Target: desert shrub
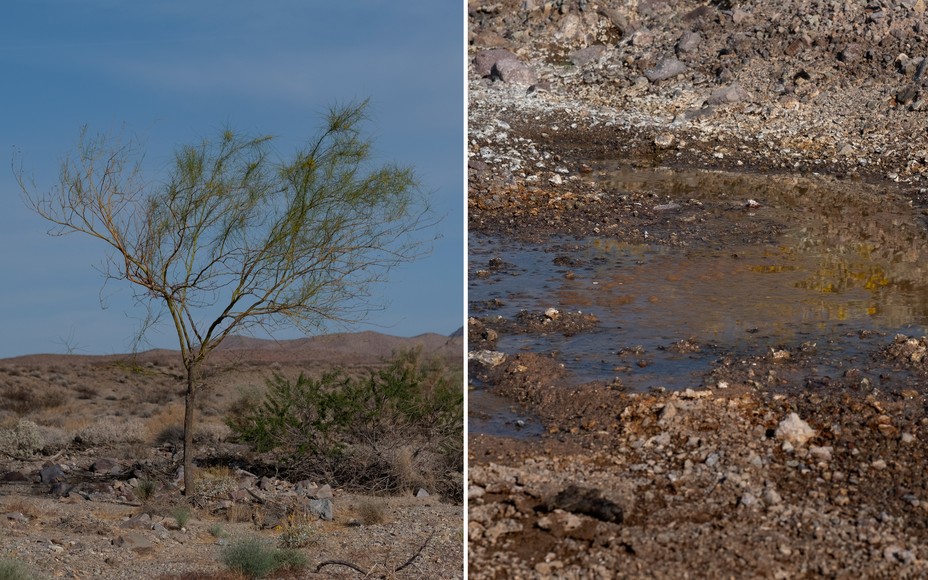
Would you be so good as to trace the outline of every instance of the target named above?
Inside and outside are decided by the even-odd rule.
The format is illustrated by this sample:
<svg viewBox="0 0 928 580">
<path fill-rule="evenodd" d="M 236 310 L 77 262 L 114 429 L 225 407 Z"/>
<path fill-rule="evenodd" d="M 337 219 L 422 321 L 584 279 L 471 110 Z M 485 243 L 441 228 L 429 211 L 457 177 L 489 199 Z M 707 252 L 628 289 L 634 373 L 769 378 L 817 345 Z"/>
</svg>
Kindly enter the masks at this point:
<svg viewBox="0 0 928 580">
<path fill-rule="evenodd" d="M 5 559 L 0 559 L 0 580 L 33 580 L 36 576 L 23 564 L 15 560 Z"/>
<path fill-rule="evenodd" d="M 44 425 L 37 425 L 39 435 L 43 443 L 42 452 L 45 454 L 52 455 L 66 448 L 72 442 L 73 438 L 68 432 L 63 429 L 57 427 Z"/>
<path fill-rule="evenodd" d="M 302 375 L 294 382 L 277 374 L 268 381 L 265 396 L 257 403 L 235 405 L 227 422 L 239 439 L 250 444 L 259 452 L 271 452 L 295 477 L 322 479 L 347 487 L 379 492 L 396 492 L 423 484 L 439 490 L 457 488 L 440 483 L 450 473 L 463 471 L 463 380 L 460 373 L 435 360 L 424 360 L 419 350 L 398 354 L 384 368 L 361 379 L 352 378 L 340 371 L 329 372 L 317 380 Z"/>
<path fill-rule="evenodd" d="M 182 425 L 176 424 L 164 426 L 155 437 L 155 443 L 159 445 L 168 443 L 177 447 L 181 446 L 183 443 L 184 430 Z"/>
<path fill-rule="evenodd" d="M 262 578 L 277 570 L 284 569 L 298 569 L 306 566 L 307 562 L 305 556 L 294 550 L 281 549 L 270 546 L 256 538 L 245 538 L 232 543 L 222 551 L 222 561 L 228 568 L 249 578 Z"/>
<path fill-rule="evenodd" d="M 278 547 L 286 549 L 295 549 L 305 547 L 318 541 L 318 534 L 311 521 L 313 518 L 305 514 L 297 512 L 291 512 L 282 526 L 282 530 L 278 539 Z"/>
<path fill-rule="evenodd" d="M 137 498 L 142 502 L 146 502 L 152 498 L 157 490 L 157 480 L 150 478 L 143 478 L 138 480 L 134 491 Z"/>
<path fill-rule="evenodd" d="M 383 524 L 386 520 L 386 509 L 383 501 L 375 498 L 366 498 L 360 502 L 355 509 L 362 524 L 366 525 Z"/>
<path fill-rule="evenodd" d="M 1 395 L 5 399 L 2 403 L 3 407 L 22 415 L 43 409 L 57 407 L 65 403 L 67 398 L 61 388 L 45 384 L 42 389 L 31 385 L 19 385 L 5 390 Z"/>
<path fill-rule="evenodd" d="M 228 536 L 228 533 L 224 529 L 221 524 L 217 523 L 209 525 L 208 531 L 210 535 L 216 538 L 224 538 Z"/>
<path fill-rule="evenodd" d="M 194 475 L 195 479 L 195 487 L 197 495 L 206 498 L 226 498 L 228 494 L 239 488 L 239 484 L 238 480 L 228 467 L 221 466 L 219 467 L 208 467 L 197 470 Z"/>
<path fill-rule="evenodd" d="M 102 418 L 85 427 L 78 432 L 77 436 L 82 444 L 92 446 L 101 446 L 131 443 L 139 443 L 146 440 L 146 430 L 144 424 L 140 419 L 118 420 L 111 418 Z"/>
<path fill-rule="evenodd" d="M 45 443 L 38 426 L 33 422 L 29 420 L 21 419 L 15 425 L 4 428 L 0 428 L 0 453 L 15 456 L 30 456 L 36 454 L 44 447 Z"/>
<path fill-rule="evenodd" d="M 180 505 L 175 507 L 172 511 L 172 516 L 179 527 L 184 528 L 189 521 L 191 516 L 191 511 L 189 507 L 184 505 Z"/>
</svg>

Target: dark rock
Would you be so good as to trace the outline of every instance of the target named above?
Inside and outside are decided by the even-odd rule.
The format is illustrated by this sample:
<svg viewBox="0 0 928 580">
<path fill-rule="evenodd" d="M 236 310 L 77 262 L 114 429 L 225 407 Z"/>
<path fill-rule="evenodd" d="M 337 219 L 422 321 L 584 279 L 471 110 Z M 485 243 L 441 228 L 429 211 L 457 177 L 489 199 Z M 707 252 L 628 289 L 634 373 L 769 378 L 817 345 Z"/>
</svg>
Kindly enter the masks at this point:
<svg viewBox="0 0 928 580">
<path fill-rule="evenodd" d="M 838 53 L 838 59 L 843 62 L 849 64 L 853 64 L 863 59 L 865 53 L 863 47 L 857 43 L 849 43 Z"/>
<path fill-rule="evenodd" d="M 625 37 L 634 32 L 635 28 L 621 12 L 613 8 L 601 8 L 601 13 L 608 18 L 614 27 L 618 30 L 621 37 Z"/>
<path fill-rule="evenodd" d="M 654 68 L 646 70 L 644 74 L 650 82 L 657 82 L 671 78 L 687 71 L 687 66 L 681 61 L 672 57 L 662 59 Z"/>
<path fill-rule="evenodd" d="M 899 90 L 896 94 L 896 101 L 898 105 L 905 105 L 914 101 L 918 94 L 918 88 L 914 83 Z"/>
<path fill-rule="evenodd" d="M 74 490 L 74 486 L 63 481 L 59 481 L 52 484 L 49 490 L 49 494 L 53 495 L 57 497 L 66 497 Z"/>
<path fill-rule="evenodd" d="M 65 475 L 60 465 L 56 464 L 44 466 L 40 471 L 41 483 L 53 483 L 65 481 Z"/>
<path fill-rule="evenodd" d="M 18 471 L 10 471 L 3 474 L 0 480 L 7 482 L 28 482 L 29 480 L 28 476 Z"/>
<path fill-rule="evenodd" d="M 254 515 L 255 523 L 259 528 L 268 529 L 273 528 L 286 522 L 288 513 L 284 507 L 274 503 L 267 503 Z"/>
<path fill-rule="evenodd" d="M 571 484 L 548 502 L 547 507 L 548 511 L 559 509 L 577 514 L 589 516 L 608 523 L 622 523 L 624 518 L 623 511 L 620 506 L 612 501 L 602 497 L 601 490 L 592 488 L 582 488 Z"/>
</svg>

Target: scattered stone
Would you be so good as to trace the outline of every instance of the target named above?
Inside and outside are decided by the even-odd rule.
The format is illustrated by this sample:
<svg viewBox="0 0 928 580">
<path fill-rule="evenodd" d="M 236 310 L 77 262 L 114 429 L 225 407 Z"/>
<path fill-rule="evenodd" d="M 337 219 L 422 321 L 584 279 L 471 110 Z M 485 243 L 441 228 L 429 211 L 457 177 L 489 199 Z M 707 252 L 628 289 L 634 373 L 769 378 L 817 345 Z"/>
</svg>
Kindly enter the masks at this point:
<svg viewBox="0 0 928 580">
<path fill-rule="evenodd" d="M 419 488 L 415 495 L 415 497 L 420 498 L 426 498 L 430 496 L 430 494 L 423 488 Z"/>
<path fill-rule="evenodd" d="M 664 132 L 657 135 L 654 139 L 654 144 L 659 148 L 664 149 L 668 148 L 672 146 L 674 142 L 674 137 L 672 133 Z"/>
<path fill-rule="evenodd" d="M 720 105 L 737 103 L 743 101 L 751 100 L 751 94 L 738 83 L 734 83 L 713 92 L 706 100 L 706 104 L 711 105 Z"/>
<path fill-rule="evenodd" d="M 700 46 L 702 44 L 703 38 L 700 32 L 696 31 L 687 31 L 681 36 L 676 45 L 676 50 L 678 54 L 683 53 L 690 53 L 696 51 Z"/>
<path fill-rule="evenodd" d="M 581 67 L 599 59 L 604 54 L 606 47 L 603 45 L 592 45 L 572 52 L 568 55 L 568 59 L 576 66 Z"/>
<path fill-rule="evenodd" d="M 156 547 L 148 538 L 141 534 L 133 532 L 128 532 L 118 536 L 111 542 L 115 546 L 130 550 L 142 555 L 152 553 Z"/>
<path fill-rule="evenodd" d="M 653 68 L 649 69 L 644 72 L 645 77 L 652 83 L 663 81 L 686 72 L 688 69 L 685 63 L 673 57 L 668 57 L 663 59 Z"/>
<path fill-rule="evenodd" d="M 29 523 L 30 519 L 26 516 L 20 512 L 10 512 L 5 514 L 5 517 L 9 520 L 24 524 Z"/>
<path fill-rule="evenodd" d="M 819 461 L 825 462 L 829 462 L 832 460 L 833 448 L 832 446 L 819 446 L 813 445 L 809 447 L 809 452 L 812 457 Z"/>
<path fill-rule="evenodd" d="M 115 474 L 121 472 L 121 467 L 115 459 L 107 458 L 102 458 L 94 461 L 90 467 L 90 471 L 97 473 Z"/>
</svg>

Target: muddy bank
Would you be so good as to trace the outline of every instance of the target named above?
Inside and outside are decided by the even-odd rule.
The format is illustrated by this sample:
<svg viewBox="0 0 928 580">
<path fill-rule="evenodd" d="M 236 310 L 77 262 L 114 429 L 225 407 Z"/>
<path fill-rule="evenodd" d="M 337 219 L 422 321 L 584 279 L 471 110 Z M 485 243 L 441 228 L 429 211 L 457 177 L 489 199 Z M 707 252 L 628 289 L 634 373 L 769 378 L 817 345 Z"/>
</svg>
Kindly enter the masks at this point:
<svg viewBox="0 0 928 580">
<path fill-rule="evenodd" d="M 469 563 L 472 577 L 921 577 L 926 575 L 925 394 L 924 296 L 928 153 L 924 3 L 903 1 L 844 5 L 806 0 L 779 2 L 519 2 L 469 2 L 469 173 L 471 402 L 491 392 L 494 405 L 477 406 L 481 415 L 499 414 L 494 432 L 471 432 Z M 692 319 L 698 313 L 698 332 L 679 322 Z"/>
</svg>

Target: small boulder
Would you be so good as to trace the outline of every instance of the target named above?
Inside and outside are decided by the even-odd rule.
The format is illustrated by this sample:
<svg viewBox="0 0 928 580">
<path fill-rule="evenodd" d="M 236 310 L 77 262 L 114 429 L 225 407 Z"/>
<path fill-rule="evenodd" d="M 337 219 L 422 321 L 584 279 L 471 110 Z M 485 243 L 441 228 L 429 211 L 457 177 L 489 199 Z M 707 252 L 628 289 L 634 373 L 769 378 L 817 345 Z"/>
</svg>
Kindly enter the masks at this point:
<svg viewBox="0 0 928 580">
<path fill-rule="evenodd" d="M 65 481 L 65 474 L 61 466 L 57 464 L 51 464 L 43 467 L 40 471 L 41 484 L 42 482 L 47 484 L 61 482 Z"/>
<path fill-rule="evenodd" d="M 668 79 L 683 73 L 688 70 L 686 65 L 681 61 L 673 57 L 669 57 L 663 59 L 654 67 L 645 71 L 644 75 L 652 83 Z"/>
<path fill-rule="evenodd" d="M 309 501 L 308 508 L 310 513 L 315 515 L 326 521 L 332 521 L 334 518 L 334 507 L 331 499 L 310 499 Z"/>
<path fill-rule="evenodd" d="M 797 413 L 790 413 L 785 419 L 780 422 L 775 432 L 775 437 L 779 440 L 788 442 L 794 445 L 802 445 L 811 439 L 816 436 L 816 431 L 806 422 L 799 417 Z"/>
</svg>

